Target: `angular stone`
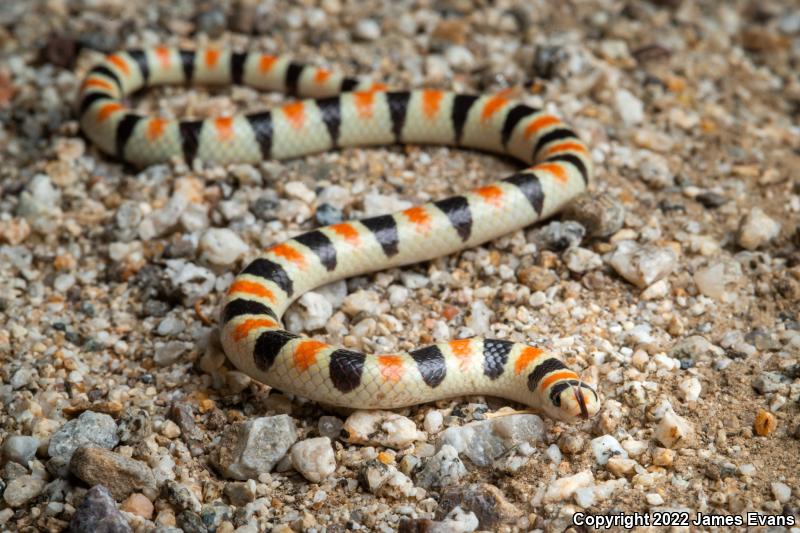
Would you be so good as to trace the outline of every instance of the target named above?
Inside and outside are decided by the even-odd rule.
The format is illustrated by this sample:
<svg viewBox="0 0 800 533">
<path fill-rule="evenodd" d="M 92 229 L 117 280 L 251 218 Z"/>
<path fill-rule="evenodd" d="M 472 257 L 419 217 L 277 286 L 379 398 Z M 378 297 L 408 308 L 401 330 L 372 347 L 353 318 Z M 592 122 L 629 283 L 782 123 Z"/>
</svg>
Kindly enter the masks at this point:
<svg viewBox="0 0 800 533">
<path fill-rule="evenodd" d="M 29 475 L 22 475 L 9 481 L 3 493 L 3 497 L 6 503 L 10 507 L 20 507 L 35 497 L 39 496 L 47 483 L 43 480 Z"/>
<path fill-rule="evenodd" d="M 114 500 L 109 490 L 101 485 L 96 485 L 89 490 L 74 513 L 68 529 L 68 533 L 131 533 L 132 529 L 117 508 Z"/>
<path fill-rule="evenodd" d="M 437 489 L 458 484 L 461 478 L 467 474 L 467 470 L 462 461 L 459 459 L 457 450 L 450 445 L 444 444 L 436 454 L 426 460 L 422 468 L 415 477 L 416 484 L 427 489 Z"/>
<path fill-rule="evenodd" d="M 269 417 L 263 417 L 235 424 L 231 429 L 223 434 L 218 450 L 213 459 L 215 465 L 226 478 L 244 480 L 258 478 L 259 474 L 270 472 L 286 454 L 297 439 L 297 432 L 294 420 L 288 414 Z"/>
<path fill-rule="evenodd" d="M 111 416 L 90 411 L 85 411 L 77 418 L 67 422 L 51 436 L 48 448 L 48 453 L 59 476 L 65 476 L 68 465 L 74 451 L 81 446 L 94 446 L 107 449 L 111 449 L 117 445 L 119 441 L 116 424 Z"/>
<path fill-rule="evenodd" d="M 98 447 L 82 446 L 74 451 L 69 466 L 71 473 L 91 486 L 102 484 L 110 491 L 116 500 L 120 501 L 126 498 L 134 492 L 141 492 L 154 499 L 156 495 L 156 481 L 150 468 L 144 463 Z"/>
<path fill-rule="evenodd" d="M 418 430 L 416 424 L 408 418 L 392 412 L 376 410 L 357 411 L 349 416 L 345 422 L 343 429 L 347 434 L 347 442 L 366 445 L 384 446 L 397 449 L 401 449 L 418 440 L 426 440 L 426 434 Z"/>
<path fill-rule="evenodd" d="M 334 473 L 336 469 L 336 463 L 335 454 L 328 437 L 320 437 L 303 440 L 294 444 L 291 449 L 292 466 L 307 479 L 312 482 L 317 483 Z"/>
<path fill-rule="evenodd" d="M 456 507 L 460 507 L 463 511 L 469 511 L 475 514 L 479 522 L 479 527 L 483 529 L 494 530 L 496 525 L 513 523 L 522 516 L 523 512 L 510 502 L 506 498 L 500 489 L 493 485 L 487 483 L 447 488 L 442 494 L 435 518 L 441 520 L 448 516 Z"/>
<path fill-rule="evenodd" d="M 496 459 L 506 454 L 523 443 L 541 440 L 544 434 L 544 424 L 538 415 L 521 414 L 498 417 L 493 419 L 473 422 L 460 427 L 451 427 L 442 432 L 437 440 L 437 449 L 441 449 L 445 445 L 450 445 L 460 454 L 466 455 L 476 466 L 489 466 Z"/>
</svg>

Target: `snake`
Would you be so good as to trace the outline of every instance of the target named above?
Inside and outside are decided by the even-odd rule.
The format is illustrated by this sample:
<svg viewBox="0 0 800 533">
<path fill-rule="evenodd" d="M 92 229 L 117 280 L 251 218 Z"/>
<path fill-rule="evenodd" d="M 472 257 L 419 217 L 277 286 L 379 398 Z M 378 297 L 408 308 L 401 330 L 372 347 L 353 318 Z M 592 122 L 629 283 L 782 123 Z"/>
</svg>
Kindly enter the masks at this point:
<svg viewBox="0 0 800 533">
<path fill-rule="evenodd" d="M 596 390 L 543 346 L 500 339 L 468 338 L 452 340 L 402 353 L 366 354 L 285 330 L 280 319 L 291 303 L 306 292 L 335 281 L 380 270 L 427 261 L 495 240 L 550 216 L 586 190 L 592 173 L 591 155 L 585 143 L 553 113 L 524 104 L 507 91 L 480 95 L 433 89 L 392 91 L 384 84 L 353 77 L 267 53 L 212 47 L 190 50 L 167 46 L 112 52 L 89 69 L 80 87 L 77 110 L 82 132 L 102 153 L 138 168 L 182 158 L 190 166 L 199 161 L 209 165 L 256 164 L 264 160 L 284 160 L 335 149 L 395 144 L 440 145 L 492 153 L 516 160 L 519 169 L 511 175 L 465 193 L 393 213 L 319 227 L 272 246 L 258 255 L 233 279 L 221 304 L 220 339 L 226 356 L 241 372 L 275 389 L 327 405 L 363 409 L 392 409 L 461 396 L 488 395 L 518 402 L 557 420 L 575 421 L 592 417 L 602 405 Z M 143 88 L 170 84 L 197 84 L 207 86 L 243 85 L 262 91 L 281 91 L 293 99 L 269 110 L 190 120 L 135 113 L 127 97 Z"/>
</svg>

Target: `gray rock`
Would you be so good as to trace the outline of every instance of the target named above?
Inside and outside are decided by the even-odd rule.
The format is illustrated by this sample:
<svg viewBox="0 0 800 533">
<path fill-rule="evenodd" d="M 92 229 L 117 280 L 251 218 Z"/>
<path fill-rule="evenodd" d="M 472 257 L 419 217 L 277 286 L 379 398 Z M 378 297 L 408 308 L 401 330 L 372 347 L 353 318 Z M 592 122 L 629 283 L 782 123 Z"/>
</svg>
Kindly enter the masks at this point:
<svg viewBox="0 0 800 533">
<path fill-rule="evenodd" d="M 489 483 L 475 484 L 467 486 L 453 487 L 447 489 L 442 493 L 435 518 L 441 520 L 448 516 L 455 508 L 459 507 L 464 511 L 474 513 L 478 520 L 480 529 L 494 530 L 496 525 L 512 523 L 522 516 L 523 512 L 507 500 L 501 490 Z"/>
<path fill-rule="evenodd" d="M 111 449 L 118 444 L 117 427 L 112 417 L 106 414 L 85 411 L 77 418 L 67 422 L 55 433 L 51 437 L 47 453 L 60 464 L 64 466 L 68 465 L 74 451 L 81 446 L 93 445 L 102 448 Z"/>
<path fill-rule="evenodd" d="M 2 477 L 7 483 L 19 477 L 27 475 L 29 473 L 27 468 L 21 464 L 13 461 L 8 461 L 4 466 L 2 472 Z"/>
<path fill-rule="evenodd" d="M 25 465 L 35 457 L 36 451 L 39 445 L 39 439 L 29 436 L 13 435 L 6 438 L 3 444 L 3 457 L 5 461 L 13 461 Z"/>
<path fill-rule="evenodd" d="M 165 343 L 159 344 L 155 350 L 154 359 L 155 363 L 159 366 L 168 366 L 179 361 L 183 355 L 190 347 L 189 343 L 176 340 L 172 340 Z"/>
<path fill-rule="evenodd" d="M 17 390 L 34 383 L 38 377 L 38 373 L 36 369 L 30 366 L 24 365 L 15 372 L 11 378 L 10 382 L 12 389 Z"/>
<path fill-rule="evenodd" d="M 184 510 L 179 513 L 177 517 L 177 525 L 182 529 L 184 533 L 207 533 L 209 530 L 205 525 L 201 516 L 197 513 L 188 510 Z"/>
<path fill-rule="evenodd" d="M 73 515 L 67 533 L 131 533 L 132 529 L 117 508 L 115 502 L 108 489 L 101 485 L 96 485 L 88 491 Z"/>
<path fill-rule="evenodd" d="M 645 288 L 655 282 L 669 275 L 677 266 L 678 259 L 674 250 L 666 246 L 658 246 L 654 244 L 641 245 L 634 241 L 626 240 L 618 243 L 616 248 L 609 258 L 609 263 L 615 271 L 628 281 L 641 288 Z"/>
<path fill-rule="evenodd" d="M 589 236 L 603 238 L 614 234 L 623 226 L 626 212 L 624 207 L 614 196 L 604 193 L 599 194 L 587 194 L 581 196 L 567 206 L 564 213 L 565 218 L 577 221 L 585 228 Z"/>
<path fill-rule="evenodd" d="M 563 259 L 568 269 L 573 272 L 580 273 L 584 273 L 602 267 L 603 263 L 600 255 L 586 248 L 575 246 L 567 250 L 564 254 Z"/>
<path fill-rule="evenodd" d="M 469 533 L 476 530 L 479 526 L 479 521 L 474 512 L 465 512 L 459 507 L 455 507 L 447 516 L 443 521 L 437 521 L 425 518 L 405 519 L 401 520 L 399 530 L 400 533 L 415 533 L 419 532 L 432 533 Z"/>
<path fill-rule="evenodd" d="M 783 390 L 791 381 L 788 377 L 781 373 L 776 371 L 765 371 L 753 379 L 752 384 L 755 390 L 761 394 L 765 394 L 774 393 Z"/>
<path fill-rule="evenodd" d="M 120 443 L 134 445 L 140 443 L 152 433 L 152 426 L 150 416 L 147 411 L 139 408 L 134 410 L 127 410 L 122 416 L 119 423 L 118 432 Z"/>
<path fill-rule="evenodd" d="M 226 484 L 223 490 L 231 504 L 238 507 L 242 507 L 255 500 L 256 494 L 256 488 L 254 480 L 249 480 L 246 482 L 230 482 Z"/>
<path fill-rule="evenodd" d="M 200 516 L 203 524 L 207 529 L 207 530 L 212 532 L 216 531 L 220 524 L 224 521 L 228 521 L 232 519 L 233 513 L 231 507 L 220 501 L 216 501 L 202 506 Z"/>
<path fill-rule="evenodd" d="M 580 244 L 587 230 L 577 221 L 568 220 L 563 222 L 554 221 L 532 232 L 532 240 L 543 248 L 556 251 L 562 251 L 580 245 Z"/>
<path fill-rule="evenodd" d="M 330 204 L 324 203 L 319 205 L 315 213 L 315 218 L 318 226 L 325 226 L 338 223 L 342 221 L 344 217 L 342 211 L 338 208 Z"/>
<path fill-rule="evenodd" d="M 628 454 L 614 437 L 610 435 L 603 435 L 592 440 L 590 444 L 595 457 L 596 462 L 600 465 L 606 465 L 611 457 L 617 457 L 628 458 Z"/>
<path fill-rule="evenodd" d="M 195 494 L 187 487 L 173 480 L 167 480 L 162 487 L 162 496 L 166 499 L 178 510 L 188 510 L 198 514 L 201 510 L 201 503 Z"/>
<path fill-rule="evenodd" d="M 372 41 L 381 36 L 381 29 L 379 24 L 375 20 L 367 18 L 362 18 L 356 23 L 355 34 L 359 39 L 366 41 Z"/>
<path fill-rule="evenodd" d="M 29 475 L 23 475 L 9 481 L 3 493 L 3 497 L 6 503 L 10 507 L 20 507 L 32 499 L 38 496 L 43 490 L 46 484 L 45 480 Z"/>
<path fill-rule="evenodd" d="M 227 27 L 228 21 L 227 16 L 223 8 L 217 6 L 203 10 L 197 17 L 197 26 L 199 30 L 208 34 L 212 38 L 216 38 L 220 37 Z"/>
<path fill-rule="evenodd" d="M 460 454 L 466 455 L 476 466 L 489 466 L 497 459 L 505 455 L 522 443 L 541 440 L 544 434 L 544 424 L 538 415 L 519 414 L 500 417 L 488 420 L 473 422 L 460 427 L 451 427 L 442 432 L 437 440 L 437 450 L 446 445 L 450 445 Z"/>
<path fill-rule="evenodd" d="M 373 459 L 364 464 L 359 473 L 362 486 L 367 490 L 377 496 L 398 499 L 411 497 L 416 494 L 417 489 L 415 489 L 413 482 L 393 465 L 387 465 L 377 460 Z"/>
<path fill-rule="evenodd" d="M 204 435 L 202 430 L 196 425 L 192 408 L 188 403 L 174 403 L 170 409 L 169 414 L 170 419 L 178 425 L 181 431 L 181 436 L 189 448 L 192 455 L 197 456 L 204 453 L 202 445 Z"/>
<path fill-rule="evenodd" d="M 344 422 L 336 416 L 320 416 L 318 423 L 318 429 L 320 436 L 328 437 L 332 440 L 336 440 L 340 437 Z"/>
<path fill-rule="evenodd" d="M 737 241 L 740 246 L 748 250 L 754 250 L 765 245 L 774 239 L 780 234 L 781 224 L 777 221 L 769 217 L 761 208 L 755 207 L 742 219 L 737 237 Z"/>
<path fill-rule="evenodd" d="M 219 445 L 219 450 L 214 459 L 215 466 L 226 478 L 244 480 L 257 478 L 259 474 L 270 472 L 285 455 L 297 439 L 297 432 L 294 420 L 288 415 L 269 416 L 238 423 L 229 431 L 225 432 Z"/>
<path fill-rule="evenodd" d="M 444 444 L 437 453 L 426 460 L 422 468 L 415 477 L 416 484 L 427 489 L 440 489 L 444 487 L 455 485 L 467 474 L 467 470 L 458 456 L 456 449 L 450 445 Z"/>
<path fill-rule="evenodd" d="M 122 500 L 134 492 L 141 492 L 150 499 L 154 499 L 156 495 L 156 481 L 150 468 L 144 463 L 101 448 L 90 446 L 82 446 L 75 450 L 70 461 L 69 470 L 77 477 L 91 486 L 101 484 L 107 487 L 116 500 Z"/>
<path fill-rule="evenodd" d="M 714 345 L 700 335 L 694 335 L 680 340 L 675 343 L 670 351 L 670 356 L 679 359 L 688 359 L 692 361 L 696 361 L 709 358 L 720 355 L 724 353 L 722 349 Z"/>
<path fill-rule="evenodd" d="M 667 159 L 662 155 L 643 150 L 639 164 L 639 168 L 641 179 L 653 188 L 660 189 L 673 186 L 675 181 L 675 177 L 670 167 Z"/>
<path fill-rule="evenodd" d="M 644 119 L 644 105 L 641 100 L 634 95 L 629 91 L 625 89 L 617 89 L 614 94 L 614 102 L 616 110 L 620 117 L 626 125 L 630 126 L 640 124 Z"/>
</svg>

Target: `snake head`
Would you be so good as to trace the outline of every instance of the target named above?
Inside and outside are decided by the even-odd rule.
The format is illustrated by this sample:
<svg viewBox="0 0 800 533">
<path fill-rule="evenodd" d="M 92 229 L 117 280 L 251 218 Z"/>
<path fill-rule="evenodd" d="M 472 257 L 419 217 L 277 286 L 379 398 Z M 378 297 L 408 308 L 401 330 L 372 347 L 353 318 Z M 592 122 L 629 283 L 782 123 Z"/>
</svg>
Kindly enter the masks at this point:
<svg viewBox="0 0 800 533">
<path fill-rule="evenodd" d="M 582 381 L 572 380 L 564 380 L 553 385 L 547 392 L 547 397 L 543 399 L 542 404 L 547 414 L 554 418 L 565 421 L 571 421 L 586 420 L 594 416 L 599 410 L 601 405 L 599 397 L 595 390 L 590 386 Z"/>
</svg>

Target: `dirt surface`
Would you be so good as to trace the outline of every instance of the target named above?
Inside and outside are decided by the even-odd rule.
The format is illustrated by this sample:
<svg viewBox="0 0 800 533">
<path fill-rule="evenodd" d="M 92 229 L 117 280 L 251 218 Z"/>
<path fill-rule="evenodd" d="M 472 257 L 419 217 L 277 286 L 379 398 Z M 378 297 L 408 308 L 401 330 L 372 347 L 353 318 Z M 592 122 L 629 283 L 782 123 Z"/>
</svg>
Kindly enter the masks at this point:
<svg viewBox="0 0 800 533">
<path fill-rule="evenodd" d="M 561 531 L 576 526 L 575 517 L 639 513 L 653 531 L 659 511 L 747 518 L 750 511 L 779 523 L 768 531 L 783 531 L 800 519 L 800 75 L 800 8 L 796 2 L 633 2 L 305 1 L 153 2 L 3 1 L 0 12 L 0 436 L 2 443 L 0 528 L 9 531 L 86 531 L 102 516 L 124 531 L 397 531 Z M 500 441 L 501 452 L 482 461 L 461 448 L 431 485 L 424 478 L 459 427 L 493 423 L 485 417 L 508 402 L 478 397 L 448 400 L 399 411 L 423 434 L 394 445 L 404 431 L 395 424 L 364 446 L 340 426 L 351 414 L 281 394 L 234 370 L 219 348 L 216 320 L 219 302 L 234 273 L 262 248 L 324 223 L 385 213 L 466 190 L 514 170 L 510 161 L 436 146 L 351 149 L 284 162 L 218 167 L 174 163 L 136 171 L 102 155 L 80 135 L 74 104 L 82 77 L 106 52 L 162 43 L 195 48 L 209 43 L 278 54 L 405 88 L 436 87 L 483 94 L 508 89 L 531 106 L 553 106 L 591 148 L 596 174 L 583 203 L 560 217 L 480 247 L 427 263 L 348 280 L 318 291 L 330 305 L 327 313 L 294 305 L 285 320 L 287 327 L 368 352 L 405 350 L 433 342 L 476 335 L 536 343 L 553 352 L 597 386 L 605 407 L 595 419 L 575 426 L 543 419 L 543 430 Z M 271 107 L 284 98 L 244 89 L 168 87 L 137 94 L 133 104 L 143 112 L 199 117 Z M 234 480 L 219 453 L 244 441 L 255 422 L 266 428 L 253 450 L 270 443 L 283 450 L 265 470 Z M 296 441 L 335 459 L 335 470 L 314 481 L 314 466 L 282 454 Z M 210 250 L 204 236 L 217 228 L 239 237 L 248 251 Z M 295 429 L 280 430 L 276 416 L 288 414 Z M 73 449 L 86 443 L 112 452 L 84 450 L 74 458 Z M 539 424 L 522 415 L 508 424 Z M 86 473 L 100 464 L 101 477 Z"/>
</svg>

